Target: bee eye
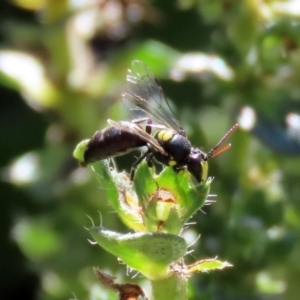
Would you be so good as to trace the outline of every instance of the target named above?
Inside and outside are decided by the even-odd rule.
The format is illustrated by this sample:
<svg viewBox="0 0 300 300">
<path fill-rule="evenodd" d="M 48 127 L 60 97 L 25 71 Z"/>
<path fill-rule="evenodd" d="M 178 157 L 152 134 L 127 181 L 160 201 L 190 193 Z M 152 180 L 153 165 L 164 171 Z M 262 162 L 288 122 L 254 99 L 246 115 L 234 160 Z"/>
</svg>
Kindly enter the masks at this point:
<svg viewBox="0 0 300 300">
<path fill-rule="evenodd" d="M 198 182 L 201 182 L 203 179 L 203 165 L 202 167 L 203 161 L 203 154 L 199 149 L 195 148 L 193 148 L 189 157 L 187 164 L 187 168 L 189 172 L 190 173 L 195 177 Z"/>
</svg>

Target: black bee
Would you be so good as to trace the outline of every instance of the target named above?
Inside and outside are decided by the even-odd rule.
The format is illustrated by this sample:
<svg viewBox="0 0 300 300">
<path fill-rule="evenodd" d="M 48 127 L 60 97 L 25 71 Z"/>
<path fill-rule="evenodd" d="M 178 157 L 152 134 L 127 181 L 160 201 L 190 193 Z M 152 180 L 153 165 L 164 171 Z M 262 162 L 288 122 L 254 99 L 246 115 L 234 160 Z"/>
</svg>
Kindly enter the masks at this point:
<svg viewBox="0 0 300 300">
<path fill-rule="evenodd" d="M 146 152 L 140 156 L 132 166 L 131 175 L 131 179 L 133 179 L 135 170 L 139 163 L 144 159 L 150 164 L 153 159 L 161 164 L 172 167 L 176 170 L 180 170 L 186 168 L 195 178 L 198 182 L 202 182 L 206 180 L 208 176 L 208 160 L 213 157 L 218 155 L 229 148 L 231 144 L 220 146 L 237 128 L 239 124 L 235 124 L 211 150 L 206 154 L 198 148 L 194 148 L 187 138 L 183 129 L 175 117 L 169 104 L 163 93 L 162 89 L 157 80 L 148 67 L 142 61 L 134 60 L 132 63 L 132 67 L 127 74 L 127 81 L 128 91 L 122 95 L 124 105 L 133 113 L 134 117 L 133 121 L 118 121 L 108 120 L 109 127 L 96 132 L 92 138 L 87 142 L 84 152 L 84 160 L 81 165 L 86 165 L 93 162 L 111 157 L 125 154 L 143 146 L 148 148 Z"/>
</svg>

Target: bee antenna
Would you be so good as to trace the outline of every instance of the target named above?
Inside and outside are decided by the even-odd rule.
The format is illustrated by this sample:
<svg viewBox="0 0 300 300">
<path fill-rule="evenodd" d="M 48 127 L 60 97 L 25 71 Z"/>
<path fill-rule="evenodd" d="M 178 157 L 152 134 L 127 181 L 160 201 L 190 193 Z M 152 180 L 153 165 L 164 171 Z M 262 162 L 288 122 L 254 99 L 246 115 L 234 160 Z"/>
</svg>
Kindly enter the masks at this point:
<svg viewBox="0 0 300 300">
<path fill-rule="evenodd" d="M 236 124 L 231 127 L 231 128 L 221 139 L 208 153 L 206 157 L 206 159 L 208 159 L 216 156 L 227 150 L 231 147 L 231 145 L 230 143 L 222 146 L 223 147 L 220 147 L 225 140 L 234 133 L 237 128 L 240 125 Z"/>
</svg>

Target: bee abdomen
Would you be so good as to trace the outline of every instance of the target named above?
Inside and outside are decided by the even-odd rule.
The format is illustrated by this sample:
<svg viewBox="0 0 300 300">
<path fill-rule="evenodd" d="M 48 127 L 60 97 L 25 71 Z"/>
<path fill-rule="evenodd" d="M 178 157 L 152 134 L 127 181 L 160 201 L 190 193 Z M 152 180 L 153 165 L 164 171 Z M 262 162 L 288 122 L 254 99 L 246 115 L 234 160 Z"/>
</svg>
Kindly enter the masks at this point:
<svg viewBox="0 0 300 300">
<path fill-rule="evenodd" d="M 93 162 L 111 157 L 122 155 L 132 151 L 136 148 L 148 145 L 147 143 L 141 139 L 135 134 L 130 133 L 126 131 L 120 130 L 114 127 L 110 127 L 102 130 L 97 131 L 87 144 L 84 153 L 84 161 L 83 166 Z"/>
</svg>

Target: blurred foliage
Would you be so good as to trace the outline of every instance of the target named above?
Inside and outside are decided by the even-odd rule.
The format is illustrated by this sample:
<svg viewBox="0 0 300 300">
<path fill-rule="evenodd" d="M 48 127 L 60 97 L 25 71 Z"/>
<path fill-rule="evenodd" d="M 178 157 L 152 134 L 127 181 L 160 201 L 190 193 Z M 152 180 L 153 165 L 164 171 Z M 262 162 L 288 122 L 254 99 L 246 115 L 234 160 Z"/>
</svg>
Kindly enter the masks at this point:
<svg viewBox="0 0 300 300">
<path fill-rule="evenodd" d="M 190 225 L 183 235 L 191 244 L 200 233 L 201 239 L 193 245 L 194 253 L 190 259 L 216 257 L 230 262 L 235 266 L 217 273 L 200 274 L 192 278 L 189 299 L 298 299 L 300 270 L 300 115 L 300 6 L 298 0 L 189 0 L 167 1 L 119 0 L 73 1 L 11 0 L 0 3 L 0 79 L 1 97 L 0 124 L 1 154 L 1 240 L 0 299 L 116 299 L 116 295 L 103 289 L 93 274 L 92 267 L 96 266 L 117 277 L 118 282 L 133 282 L 145 286 L 144 279 L 127 277 L 125 267 L 117 263 L 114 257 L 88 242 L 89 235 L 84 226 L 90 227 L 88 216 L 97 221 L 101 212 L 104 226 L 121 232 L 124 226 L 108 205 L 103 192 L 89 171 L 79 167 L 72 157 L 72 151 L 80 140 L 91 137 L 95 131 L 106 126 L 106 119 L 122 120 L 128 118 L 121 104 L 120 96 L 125 86 L 126 71 L 132 59 L 140 59 L 148 65 L 160 80 L 167 96 L 173 100 L 175 112 L 193 144 L 208 151 L 238 119 L 242 129 L 231 138 L 233 146 L 227 153 L 211 161 L 209 174 L 215 176 L 211 192 L 218 195 L 217 202 L 194 215 L 195 225 Z M 119 169 L 129 170 L 134 159 L 132 154 L 116 159 Z"/>
</svg>

